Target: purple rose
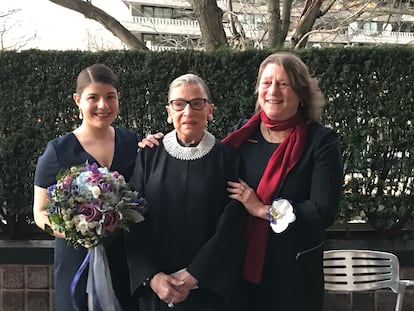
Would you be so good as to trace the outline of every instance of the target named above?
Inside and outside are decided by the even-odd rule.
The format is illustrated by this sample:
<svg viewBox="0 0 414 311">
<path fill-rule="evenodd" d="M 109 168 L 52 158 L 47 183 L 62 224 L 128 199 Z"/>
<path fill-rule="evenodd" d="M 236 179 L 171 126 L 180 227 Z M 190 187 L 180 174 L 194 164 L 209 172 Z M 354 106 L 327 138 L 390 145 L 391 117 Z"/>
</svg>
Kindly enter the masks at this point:
<svg viewBox="0 0 414 311">
<path fill-rule="evenodd" d="M 119 220 L 119 215 L 116 211 L 112 210 L 105 213 L 104 212 L 103 230 L 109 232 L 113 232 L 117 227 Z"/>
<path fill-rule="evenodd" d="M 101 213 L 98 207 L 100 205 L 96 205 L 97 202 L 94 200 L 93 202 L 89 203 L 85 203 L 81 205 L 78 209 L 78 213 L 81 214 L 85 215 L 87 223 L 88 222 L 90 222 L 99 220 L 101 216 Z"/>
<path fill-rule="evenodd" d="M 103 193 L 106 192 L 113 192 L 114 190 L 114 185 L 109 182 L 102 180 L 98 182 L 98 186 Z"/>
<path fill-rule="evenodd" d="M 93 164 L 86 163 L 86 165 L 85 166 L 80 168 L 80 170 L 81 172 L 90 171 L 93 173 L 97 173 L 99 172 L 99 168 L 97 164 L 95 163 L 91 163 Z"/>
</svg>

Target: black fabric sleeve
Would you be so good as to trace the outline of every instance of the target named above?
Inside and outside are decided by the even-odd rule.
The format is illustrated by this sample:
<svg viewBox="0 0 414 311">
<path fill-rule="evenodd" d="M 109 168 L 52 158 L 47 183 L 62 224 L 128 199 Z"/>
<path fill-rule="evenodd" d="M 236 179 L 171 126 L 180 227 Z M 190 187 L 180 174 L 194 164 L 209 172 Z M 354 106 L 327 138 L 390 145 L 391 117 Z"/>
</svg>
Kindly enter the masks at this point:
<svg viewBox="0 0 414 311">
<path fill-rule="evenodd" d="M 241 267 L 245 246 L 245 229 L 247 218 L 247 212 L 241 203 L 233 199 L 226 207 L 217 224 L 217 230 L 214 236 L 207 242 L 193 259 L 187 269 L 198 281 L 200 286 L 204 286 L 218 294 L 227 300 L 231 297 L 236 284 L 240 279 Z"/>
<path fill-rule="evenodd" d="M 133 189 L 139 191 L 143 193 L 145 189 L 142 189 L 143 187 L 144 172 L 143 165 L 143 149 L 138 149 L 136 158 L 133 172 L 130 178 L 128 183 L 131 187 Z"/>
<path fill-rule="evenodd" d="M 59 171 L 60 166 L 58 160 L 57 153 L 53 141 L 49 141 L 47 145 L 44 152 L 39 158 L 37 162 L 35 173 L 34 182 L 35 185 L 44 188 L 46 188 L 55 183 L 56 183 L 56 176 Z"/>
<path fill-rule="evenodd" d="M 130 282 L 131 294 L 140 294 L 140 291 L 146 278 L 159 272 L 159 264 L 154 246 L 155 244 L 153 240 L 150 228 L 148 222 L 148 218 L 142 222 L 131 226 L 130 231 L 125 234 L 125 246 L 128 265 L 130 272 Z M 145 187 L 144 189 L 145 172 L 144 168 L 147 159 L 146 154 L 152 151 L 149 149 L 139 149 L 136 157 L 134 170 L 129 181 L 131 187 L 145 197 Z M 144 219 L 146 216 L 144 213 Z"/>
<path fill-rule="evenodd" d="M 130 231 L 125 233 L 125 247 L 130 276 L 130 282 L 131 294 L 140 294 L 140 291 L 146 278 L 154 275 L 159 272 L 159 264 L 155 253 L 154 244 L 147 221 L 144 220 L 143 222 L 135 224 L 130 227 Z"/>
<path fill-rule="evenodd" d="M 231 297 L 237 283 L 240 279 L 241 268 L 245 247 L 245 232 L 248 213 L 242 204 L 235 200 L 231 200 L 224 208 L 222 213 L 217 221 L 215 234 L 207 241 L 191 261 L 187 269 L 198 281 L 200 286 L 204 286 L 227 300 Z M 224 145 L 225 165 L 227 180 L 238 181 L 238 171 L 240 158 L 236 151 Z"/>
<path fill-rule="evenodd" d="M 314 160 L 311 179 L 309 199 L 302 202 L 295 202 L 294 204 L 297 217 L 297 225 L 304 226 L 305 231 L 319 231 L 324 230 L 333 223 L 337 215 L 340 200 L 342 192 L 343 178 L 343 163 L 340 148 L 338 135 L 333 130 L 328 130 L 323 133 L 314 150 Z"/>
</svg>

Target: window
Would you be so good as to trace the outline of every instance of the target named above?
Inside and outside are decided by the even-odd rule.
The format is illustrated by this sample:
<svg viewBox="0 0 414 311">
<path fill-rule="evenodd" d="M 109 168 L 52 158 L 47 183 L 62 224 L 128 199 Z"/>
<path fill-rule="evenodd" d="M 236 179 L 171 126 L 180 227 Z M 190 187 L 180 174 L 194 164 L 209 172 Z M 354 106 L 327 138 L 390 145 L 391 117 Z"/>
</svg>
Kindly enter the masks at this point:
<svg viewBox="0 0 414 311">
<path fill-rule="evenodd" d="M 142 9 L 144 16 L 149 17 L 161 18 L 174 19 L 195 19 L 191 10 L 185 9 L 181 9 L 162 7 L 143 6 Z"/>
<path fill-rule="evenodd" d="M 188 36 L 170 35 L 164 34 L 166 35 L 154 34 L 142 34 L 142 41 L 146 43 L 150 42 L 151 46 L 155 46 L 176 47 L 181 48 L 185 47 L 192 48 L 198 47 L 201 43 L 199 38 L 195 38 Z"/>
<path fill-rule="evenodd" d="M 142 8 L 144 16 L 148 17 L 163 18 L 172 18 L 173 14 L 173 10 L 172 8 L 156 7 L 147 6 L 143 6 Z"/>
<path fill-rule="evenodd" d="M 368 22 L 363 25 L 363 29 L 366 34 L 373 34 L 377 33 L 377 23 L 375 22 Z"/>
<path fill-rule="evenodd" d="M 246 14 L 240 14 L 238 17 L 240 21 L 240 22 L 244 23 L 243 22 L 249 25 L 260 25 L 265 23 L 265 20 L 264 15 Z"/>
<path fill-rule="evenodd" d="M 252 4 L 265 4 L 265 0 L 245 0 L 245 3 Z"/>
</svg>

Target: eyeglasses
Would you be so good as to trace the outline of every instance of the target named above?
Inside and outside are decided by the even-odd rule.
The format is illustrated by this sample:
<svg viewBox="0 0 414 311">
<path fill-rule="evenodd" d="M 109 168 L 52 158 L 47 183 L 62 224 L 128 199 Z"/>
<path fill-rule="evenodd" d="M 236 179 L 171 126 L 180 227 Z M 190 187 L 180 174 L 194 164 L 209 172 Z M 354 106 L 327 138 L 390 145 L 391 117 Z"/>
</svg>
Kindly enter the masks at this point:
<svg viewBox="0 0 414 311">
<path fill-rule="evenodd" d="M 197 110 L 202 110 L 205 106 L 205 105 L 208 101 L 207 99 L 203 98 L 193 98 L 195 99 L 188 100 L 178 99 L 170 100 L 169 104 L 172 106 L 173 110 L 177 111 L 181 111 L 185 109 L 188 104 L 190 105 L 192 109 Z"/>
</svg>

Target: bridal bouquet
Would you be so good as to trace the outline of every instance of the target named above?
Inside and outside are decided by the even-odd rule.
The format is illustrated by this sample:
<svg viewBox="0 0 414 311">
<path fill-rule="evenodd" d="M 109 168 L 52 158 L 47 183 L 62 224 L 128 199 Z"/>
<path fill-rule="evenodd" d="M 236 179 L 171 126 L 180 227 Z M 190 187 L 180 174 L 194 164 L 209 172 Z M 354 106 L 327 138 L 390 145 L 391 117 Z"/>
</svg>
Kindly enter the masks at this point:
<svg viewBox="0 0 414 311">
<path fill-rule="evenodd" d="M 57 176 L 57 183 L 48 188 L 48 203 L 47 210 L 51 226 L 46 226 L 46 231 L 52 234 L 54 230 L 65 234 L 65 239 L 75 247 L 83 246 L 89 250 L 83 263 L 74 277 L 72 284 L 75 288 L 80 275 L 89 263 L 89 269 L 87 288 L 89 303 L 89 310 L 121 310 L 113 290 L 104 245 L 107 242 L 121 230 L 128 230 L 130 225 L 144 220 L 142 215 L 146 205 L 145 199 L 139 196 L 138 192 L 130 190 L 123 176 L 116 171 L 112 172 L 105 168 L 98 167 L 96 163 L 74 166 Z"/>
</svg>

